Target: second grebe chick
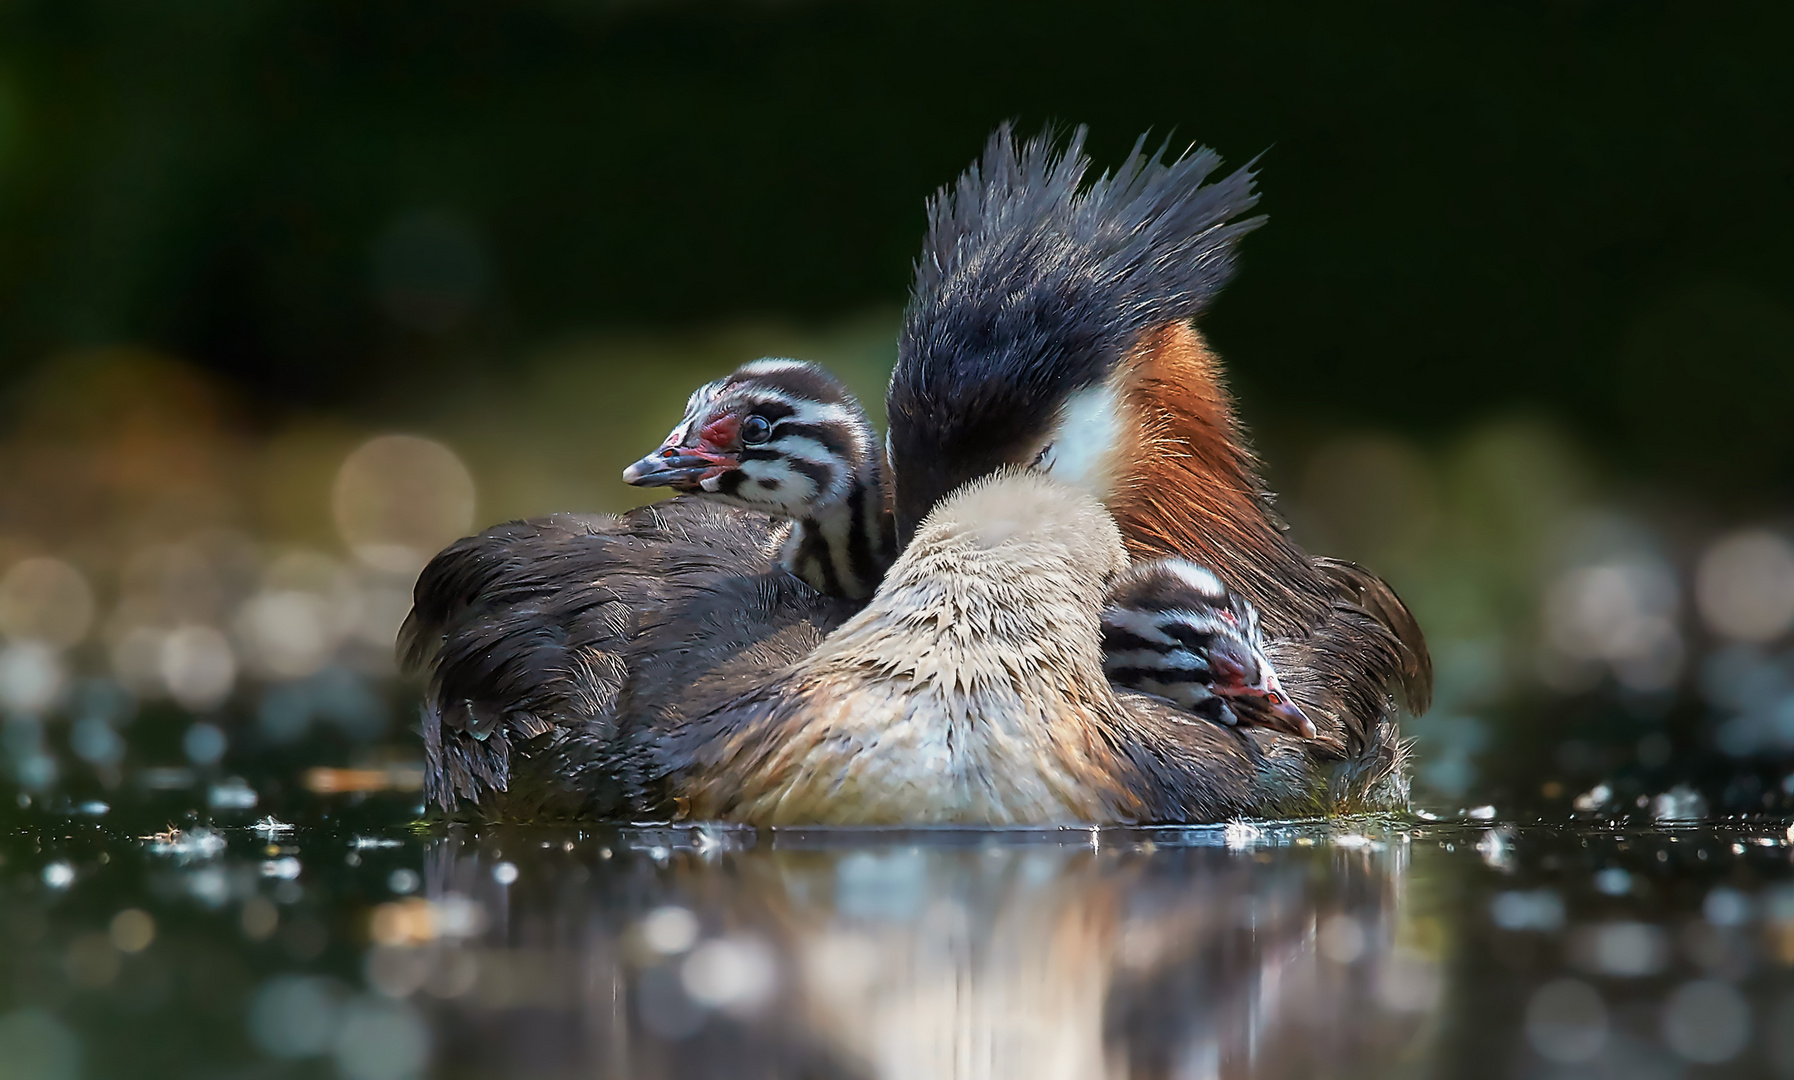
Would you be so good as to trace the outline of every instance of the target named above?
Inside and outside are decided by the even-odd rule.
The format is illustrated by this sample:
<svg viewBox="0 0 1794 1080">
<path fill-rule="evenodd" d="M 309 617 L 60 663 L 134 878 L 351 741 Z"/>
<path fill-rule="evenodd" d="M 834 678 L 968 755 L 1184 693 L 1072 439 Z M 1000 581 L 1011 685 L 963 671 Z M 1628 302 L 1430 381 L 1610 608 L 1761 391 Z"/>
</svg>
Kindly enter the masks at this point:
<svg viewBox="0 0 1794 1080">
<path fill-rule="evenodd" d="M 1112 590 L 1102 621 L 1106 673 L 1114 683 L 1164 697 L 1188 710 L 1229 726 L 1263 726 L 1306 738 L 1316 737 L 1315 726 L 1287 694 L 1265 650 L 1257 610 L 1243 598 L 1225 587 L 1214 573 L 1184 559 L 1162 559 L 1135 565 L 1122 574 Z"/>
</svg>

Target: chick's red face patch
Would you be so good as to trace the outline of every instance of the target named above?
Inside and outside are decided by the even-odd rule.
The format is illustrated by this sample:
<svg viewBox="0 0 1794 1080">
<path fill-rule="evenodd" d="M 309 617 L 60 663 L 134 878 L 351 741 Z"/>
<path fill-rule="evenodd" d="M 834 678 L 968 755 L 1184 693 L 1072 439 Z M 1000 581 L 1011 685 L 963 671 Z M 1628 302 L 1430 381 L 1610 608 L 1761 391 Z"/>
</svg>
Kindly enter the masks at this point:
<svg viewBox="0 0 1794 1080">
<path fill-rule="evenodd" d="M 704 444 L 718 449 L 731 448 L 737 444 L 740 428 L 740 420 L 733 414 L 726 413 L 712 419 L 704 425 L 700 432 L 700 438 Z"/>
</svg>

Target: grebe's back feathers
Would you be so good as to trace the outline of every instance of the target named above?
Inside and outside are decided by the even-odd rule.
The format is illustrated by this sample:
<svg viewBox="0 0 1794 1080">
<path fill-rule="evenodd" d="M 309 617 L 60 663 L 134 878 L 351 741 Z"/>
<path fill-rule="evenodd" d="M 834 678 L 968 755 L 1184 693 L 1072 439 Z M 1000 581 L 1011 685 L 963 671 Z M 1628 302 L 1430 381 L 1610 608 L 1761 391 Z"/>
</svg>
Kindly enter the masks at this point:
<svg viewBox="0 0 1794 1080">
<path fill-rule="evenodd" d="M 414 609 L 401 634 L 401 655 L 408 668 L 432 665 L 424 722 L 427 800 L 452 813 L 464 799 L 479 816 L 517 819 L 598 816 L 625 812 L 630 779 L 615 757 L 620 735 L 689 704 L 733 696 L 809 651 L 859 605 L 822 595 L 775 565 L 776 524 L 766 515 L 681 496 L 620 515 L 562 515 L 501 525 L 453 544 L 430 563 L 416 584 Z"/>
</svg>

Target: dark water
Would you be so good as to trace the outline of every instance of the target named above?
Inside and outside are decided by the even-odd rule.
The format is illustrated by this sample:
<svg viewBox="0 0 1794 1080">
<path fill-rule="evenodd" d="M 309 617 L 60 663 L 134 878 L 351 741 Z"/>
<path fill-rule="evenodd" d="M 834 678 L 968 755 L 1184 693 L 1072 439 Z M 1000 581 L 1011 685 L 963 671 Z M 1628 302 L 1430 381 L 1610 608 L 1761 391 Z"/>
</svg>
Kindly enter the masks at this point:
<svg viewBox="0 0 1794 1080">
<path fill-rule="evenodd" d="M 288 801 L 285 828 L 256 807 L 187 814 L 93 806 L 20 810 L 0 851 L 0 1077 L 138 1077 L 1017 1077 L 1794 1076 L 1794 871 L 1786 821 L 1561 826 L 1411 819 L 1100 831 L 774 831 L 694 826 L 475 829 L 414 826 L 411 799 L 385 795 Z"/>
</svg>

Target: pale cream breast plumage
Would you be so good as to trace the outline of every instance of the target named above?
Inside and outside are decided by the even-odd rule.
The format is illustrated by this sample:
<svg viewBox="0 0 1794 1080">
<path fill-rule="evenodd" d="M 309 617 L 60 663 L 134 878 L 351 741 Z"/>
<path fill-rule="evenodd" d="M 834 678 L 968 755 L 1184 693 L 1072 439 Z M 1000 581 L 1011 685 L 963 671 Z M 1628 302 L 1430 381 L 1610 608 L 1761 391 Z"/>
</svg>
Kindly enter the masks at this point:
<svg viewBox="0 0 1794 1080">
<path fill-rule="evenodd" d="M 701 789 L 692 811 L 757 822 L 1042 824 L 1132 819 L 1140 809 L 1117 777 L 1116 749 L 1100 735 L 1118 704 L 1103 678 L 1098 620 L 1108 583 L 1127 563 L 1113 520 L 1092 497 L 1036 473 L 1006 473 L 969 485 L 939 505 L 889 573 L 870 605 L 797 666 L 787 696 L 796 705 L 777 718 L 778 745 L 752 757 L 749 770 L 724 769 Z"/>
</svg>

